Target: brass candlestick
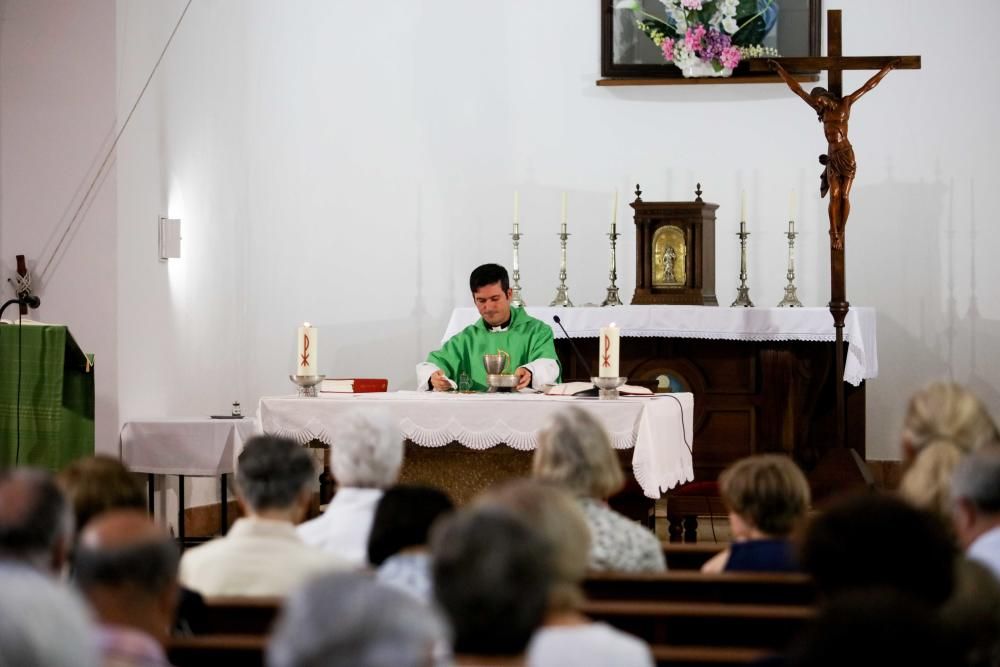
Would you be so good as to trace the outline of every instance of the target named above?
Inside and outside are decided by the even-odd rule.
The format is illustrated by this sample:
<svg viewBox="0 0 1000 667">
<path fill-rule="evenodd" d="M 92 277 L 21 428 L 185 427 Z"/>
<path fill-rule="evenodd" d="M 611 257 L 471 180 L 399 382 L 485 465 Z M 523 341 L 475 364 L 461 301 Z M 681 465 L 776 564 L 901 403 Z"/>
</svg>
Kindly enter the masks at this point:
<svg viewBox="0 0 1000 667">
<path fill-rule="evenodd" d="M 731 307 L 741 306 L 744 307 L 753 307 L 754 305 L 749 296 L 749 288 L 746 281 L 747 277 L 747 239 L 750 234 L 746 230 L 746 225 L 745 221 L 741 221 L 738 235 L 740 239 L 741 251 L 740 283 L 736 300 L 731 305 Z"/>
<path fill-rule="evenodd" d="M 511 235 L 513 247 L 513 256 L 512 271 L 513 283 L 511 287 L 512 293 L 511 306 L 524 308 L 525 304 L 521 296 L 521 288 L 519 282 L 520 275 L 519 270 L 519 241 L 522 235 L 519 232 L 519 228 L 516 222 Z"/>
<path fill-rule="evenodd" d="M 789 231 L 785 234 L 788 239 L 788 260 L 786 276 L 788 283 L 785 287 L 784 292 L 784 297 L 777 307 L 802 307 L 803 305 L 797 296 L 796 289 L 794 282 L 795 278 L 794 259 L 794 240 L 798 234 L 794 230 L 794 222 L 789 220 Z"/>
<path fill-rule="evenodd" d="M 561 256 L 559 276 L 560 281 L 555 298 L 549 305 L 551 306 L 574 307 L 568 296 L 568 286 L 565 284 L 567 276 L 567 241 L 570 234 L 567 234 L 565 222 L 559 235 L 561 246 Z"/>
<path fill-rule="evenodd" d="M 612 225 L 612 232 L 607 235 L 610 240 L 610 269 L 609 274 L 610 280 L 610 284 L 607 289 L 607 295 L 601 306 L 612 306 L 623 305 L 618 293 L 619 289 L 616 284 L 617 275 L 616 266 L 616 241 L 619 236 L 614 225 Z"/>
</svg>

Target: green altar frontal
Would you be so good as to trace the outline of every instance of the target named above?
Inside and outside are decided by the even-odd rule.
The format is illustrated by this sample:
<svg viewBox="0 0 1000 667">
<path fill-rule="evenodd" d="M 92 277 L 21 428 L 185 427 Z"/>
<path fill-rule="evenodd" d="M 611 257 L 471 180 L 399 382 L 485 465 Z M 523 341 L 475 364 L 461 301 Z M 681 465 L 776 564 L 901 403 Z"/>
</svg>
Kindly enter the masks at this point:
<svg viewBox="0 0 1000 667">
<path fill-rule="evenodd" d="M 95 441 L 94 418 L 94 378 L 92 360 L 83 353 L 65 326 L 0 324 L 0 467 L 27 465 L 57 471 L 77 458 L 93 455 Z M 18 429 L 20 433 L 20 454 L 17 458 Z M 20 408 L 18 412 L 18 395 L 19 373 L 20 377 Z"/>
</svg>

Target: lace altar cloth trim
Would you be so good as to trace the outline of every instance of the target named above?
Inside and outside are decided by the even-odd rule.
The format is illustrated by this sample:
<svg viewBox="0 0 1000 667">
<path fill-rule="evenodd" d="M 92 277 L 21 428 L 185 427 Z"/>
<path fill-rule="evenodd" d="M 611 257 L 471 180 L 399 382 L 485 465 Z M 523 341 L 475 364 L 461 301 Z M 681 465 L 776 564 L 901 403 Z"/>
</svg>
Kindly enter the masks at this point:
<svg viewBox="0 0 1000 667">
<path fill-rule="evenodd" d="M 503 444 L 521 451 L 532 451 L 537 445 L 538 433 L 553 414 L 572 405 L 591 412 L 606 428 L 616 449 L 633 449 L 633 469 L 635 477 L 647 496 L 653 498 L 679 484 L 693 479 L 691 436 L 693 432 L 693 398 L 691 394 L 673 394 L 668 396 L 622 398 L 616 401 L 602 401 L 591 398 L 555 397 L 532 394 L 499 395 L 479 394 L 467 395 L 406 391 L 381 394 L 347 394 L 316 398 L 270 397 L 261 399 L 259 413 L 262 430 L 266 433 L 288 437 L 302 444 L 314 439 L 336 447 L 337 425 L 347 413 L 363 409 L 377 409 L 389 413 L 398 423 L 403 436 L 421 446 L 440 447 L 455 442 L 472 449 L 482 450 Z"/>
<path fill-rule="evenodd" d="M 527 307 L 527 313 L 551 325 L 556 338 L 565 338 L 560 328 L 553 323 L 552 316 L 558 314 L 571 338 L 597 337 L 601 328 L 613 322 L 618 326 L 623 337 L 670 337 L 718 340 L 831 342 L 836 340 L 831 314 L 827 308 L 737 308 L 702 306 L 618 306 L 561 308 L 551 307 Z M 848 343 L 844 376 L 845 381 L 856 386 L 863 380 L 876 377 L 878 373 L 877 345 L 875 309 L 868 307 L 851 307 L 845 321 L 844 338 Z M 460 307 L 453 311 L 442 341 L 446 340 L 477 320 L 479 316 L 475 307 Z"/>
</svg>

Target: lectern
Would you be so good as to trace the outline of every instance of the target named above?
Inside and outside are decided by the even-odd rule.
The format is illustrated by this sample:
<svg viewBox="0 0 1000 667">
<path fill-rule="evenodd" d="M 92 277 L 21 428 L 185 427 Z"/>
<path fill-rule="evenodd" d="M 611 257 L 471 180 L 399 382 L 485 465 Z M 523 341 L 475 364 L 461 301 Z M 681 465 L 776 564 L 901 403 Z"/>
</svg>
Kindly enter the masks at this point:
<svg viewBox="0 0 1000 667">
<path fill-rule="evenodd" d="M 94 377 L 91 359 L 84 354 L 65 326 L 17 324 L 0 324 L 0 466 L 27 465 L 57 471 L 75 459 L 94 454 Z"/>
</svg>

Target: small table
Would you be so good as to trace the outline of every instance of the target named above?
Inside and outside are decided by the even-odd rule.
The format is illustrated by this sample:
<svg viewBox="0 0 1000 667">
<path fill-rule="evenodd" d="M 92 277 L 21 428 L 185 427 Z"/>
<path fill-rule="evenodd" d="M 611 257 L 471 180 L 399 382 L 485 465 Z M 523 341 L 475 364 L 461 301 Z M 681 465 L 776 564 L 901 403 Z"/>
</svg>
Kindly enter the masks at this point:
<svg viewBox="0 0 1000 667">
<path fill-rule="evenodd" d="M 154 509 L 154 475 L 179 475 L 178 506 L 178 540 L 183 547 L 185 541 L 184 504 L 184 476 L 221 477 L 221 511 L 220 530 L 225 535 L 228 525 L 227 475 L 235 472 L 235 464 L 245 441 L 259 432 L 258 422 L 254 418 L 231 419 L 188 418 L 138 420 L 125 423 L 120 434 L 120 459 L 131 471 L 148 474 L 149 511 L 152 516 Z"/>
</svg>

